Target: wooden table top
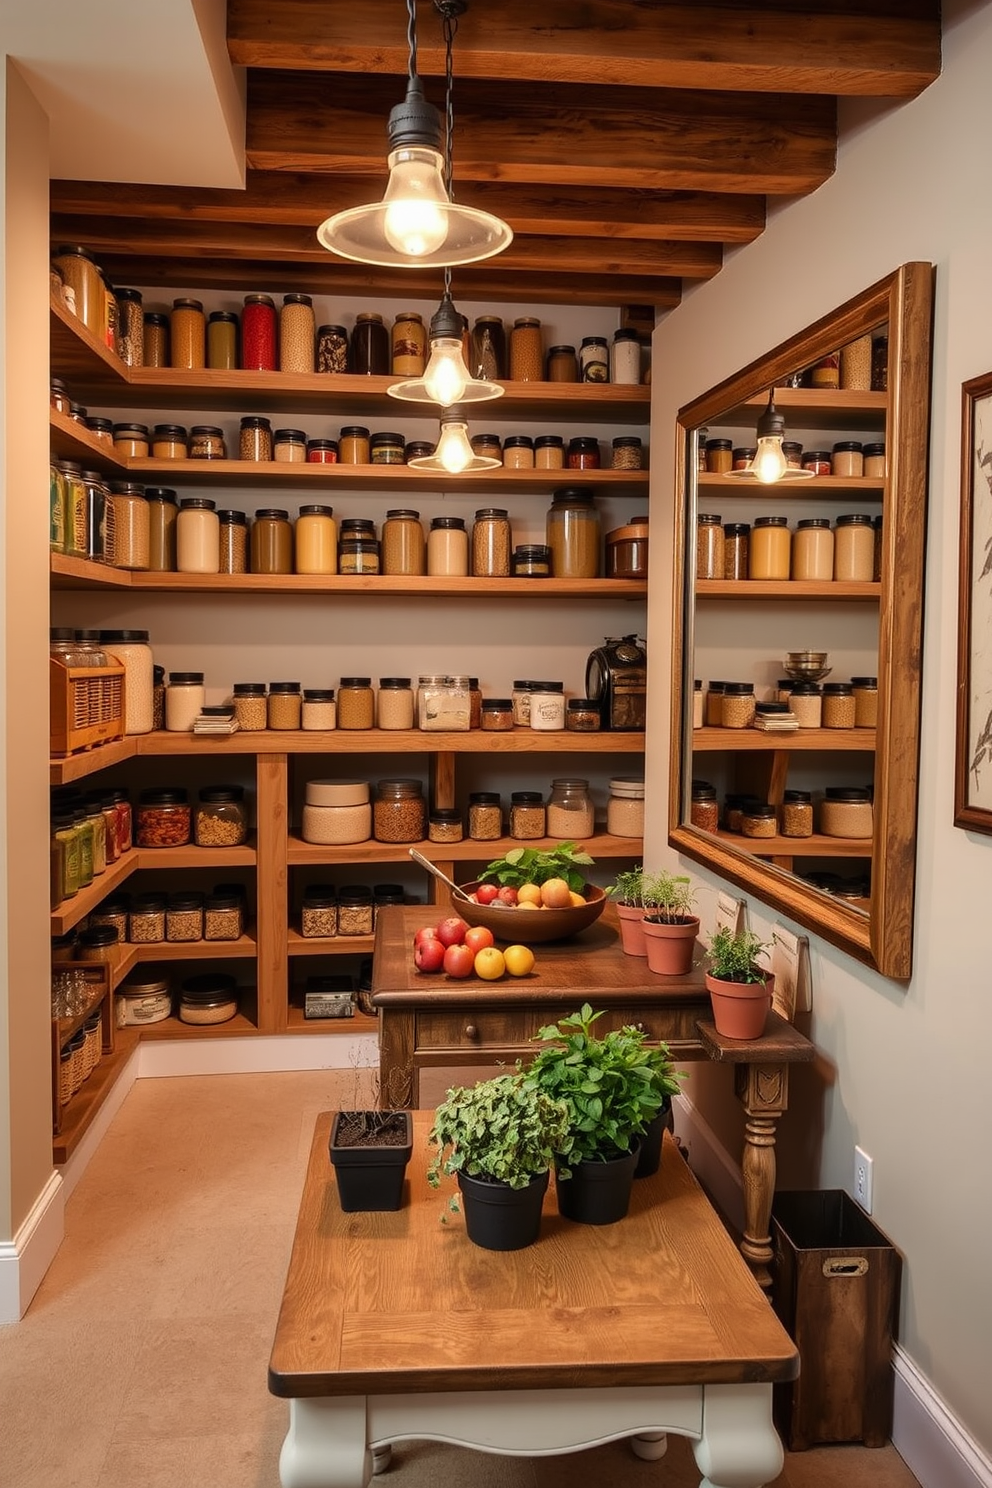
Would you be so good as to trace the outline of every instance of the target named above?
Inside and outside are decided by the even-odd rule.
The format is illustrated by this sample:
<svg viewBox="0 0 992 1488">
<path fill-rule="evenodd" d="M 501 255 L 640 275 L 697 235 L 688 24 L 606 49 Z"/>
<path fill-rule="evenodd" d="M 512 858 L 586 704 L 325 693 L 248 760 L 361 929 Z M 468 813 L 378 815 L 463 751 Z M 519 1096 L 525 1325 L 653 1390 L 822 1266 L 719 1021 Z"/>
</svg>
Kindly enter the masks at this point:
<svg viewBox="0 0 992 1488">
<path fill-rule="evenodd" d="M 629 1216 L 618 1224 L 600 1227 L 572 1223 L 559 1217 L 551 1180 L 538 1244 L 514 1253 L 487 1252 L 468 1240 L 460 1214 L 440 1223 L 456 1181 L 445 1178 L 439 1191 L 426 1185 L 431 1111 L 414 1112 L 414 1151 L 407 1173 L 405 1208 L 391 1213 L 342 1213 L 327 1148 L 333 1112 L 318 1117 L 270 1364 L 269 1390 L 285 1398 L 428 1391 L 764 1382 L 794 1378 L 799 1368 L 796 1349 L 667 1133 L 660 1173 L 636 1181 Z"/>
</svg>

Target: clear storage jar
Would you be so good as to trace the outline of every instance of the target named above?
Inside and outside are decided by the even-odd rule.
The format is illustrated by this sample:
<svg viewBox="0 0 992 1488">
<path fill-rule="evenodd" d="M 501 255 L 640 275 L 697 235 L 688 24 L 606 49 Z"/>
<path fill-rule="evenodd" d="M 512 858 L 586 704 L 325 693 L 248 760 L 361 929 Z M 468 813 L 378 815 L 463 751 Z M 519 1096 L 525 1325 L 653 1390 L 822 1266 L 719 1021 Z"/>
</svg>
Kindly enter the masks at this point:
<svg viewBox="0 0 992 1488">
<path fill-rule="evenodd" d="M 167 897 L 162 892 L 137 894 L 132 901 L 129 913 L 128 926 L 128 940 L 134 944 L 156 944 L 165 941 Z"/>
<path fill-rule="evenodd" d="M 427 674 L 419 677 L 417 697 L 417 727 L 425 731 L 469 731 L 471 723 L 471 691 L 469 677 L 447 674 Z"/>
<path fill-rule="evenodd" d="M 135 817 L 135 841 L 139 848 L 162 849 L 188 845 L 191 839 L 191 813 L 187 790 L 176 787 L 156 787 L 141 791 Z"/>
<path fill-rule="evenodd" d="M 716 789 L 709 782 L 698 780 L 691 781 L 690 818 L 691 825 L 702 831 L 713 832 L 717 831 L 719 820 L 719 809 Z"/>
<path fill-rule="evenodd" d="M 194 824 L 194 840 L 198 847 L 223 847 L 242 846 L 248 839 L 248 818 L 243 787 L 232 785 L 200 788 Z"/>
<path fill-rule="evenodd" d="M 512 539 L 508 510 L 498 508 L 485 508 L 476 511 L 472 532 L 472 551 L 471 568 L 473 576 L 492 577 L 509 577 Z"/>
<path fill-rule="evenodd" d="M 153 671 L 153 656 L 149 643 L 149 632 L 145 630 L 114 630 L 100 632 L 100 642 L 125 668 L 125 734 L 151 733 L 154 722 Z"/>
<path fill-rule="evenodd" d="M 468 816 L 469 834 L 471 840 L 497 840 L 502 834 L 502 813 L 499 793 L 483 791 L 476 791 L 469 794 Z"/>
<path fill-rule="evenodd" d="M 796 718 L 799 728 L 804 729 L 810 728 L 815 729 L 822 727 L 822 694 L 819 685 L 811 682 L 794 682 L 788 700 L 789 709 Z"/>
<path fill-rule="evenodd" d="M 194 891 L 182 891 L 171 894 L 168 899 L 166 914 L 166 941 L 171 942 L 189 942 L 202 940 L 204 924 L 204 894 Z"/>
<path fill-rule="evenodd" d="M 725 682 L 724 687 L 721 714 L 721 723 L 724 728 L 735 729 L 747 729 L 754 723 L 756 702 L 753 684 L 746 682 Z"/>
<path fill-rule="evenodd" d="M 722 579 L 724 575 L 725 555 L 725 537 L 721 516 L 717 514 L 701 513 L 697 518 L 696 555 L 696 580 Z"/>
<path fill-rule="evenodd" d="M 823 683 L 823 698 L 822 727 L 849 729 L 856 727 L 856 707 L 852 683 Z"/>
<path fill-rule="evenodd" d="M 190 370 L 204 368 L 206 364 L 206 321 L 201 300 L 189 298 L 174 299 L 170 320 L 170 351 L 172 367 Z"/>
<path fill-rule="evenodd" d="M 381 560 L 383 573 L 389 575 L 425 575 L 427 566 L 427 543 L 419 512 L 411 509 L 392 509 L 387 511 L 382 530 Z"/>
<path fill-rule="evenodd" d="M 304 689 L 301 716 L 301 728 L 305 731 L 326 731 L 335 729 L 337 725 L 337 708 L 334 689 Z"/>
<path fill-rule="evenodd" d="M 546 821 L 546 809 L 542 794 L 538 791 L 516 791 L 511 793 L 509 820 L 509 835 L 518 840 L 532 840 L 541 838 L 545 835 Z"/>
<path fill-rule="evenodd" d="M 878 698 L 878 683 L 876 677 L 852 677 L 855 708 L 855 728 L 875 728 L 877 724 Z"/>
<path fill-rule="evenodd" d="M 290 574 L 293 570 L 293 534 L 288 511 L 281 509 L 259 509 L 251 528 L 250 539 L 250 571 L 255 574 Z"/>
<path fill-rule="evenodd" d="M 111 482 L 108 491 L 114 510 L 114 566 L 131 571 L 144 571 L 150 567 L 150 512 L 142 487 L 129 482 Z"/>
<path fill-rule="evenodd" d="M 209 941 L 234 941 L 240 938 L 244 928 L 242 903 L 239 895 L 233 892 L 215 890 L 204 897 L 204 940 Z"/>
<path fill-rule="evenodd" d="M 337 892 L 332 885 L 310 885 L 304 891 L 301 903 L 301 935 L 305 938 L 333 938 L 337 935 L 338 921 Z"/>
<path fill-rule="evenodd" d="M 269 683 L 267 725 L 270 730 L 299 730 L 301 725 L 302 703 L 302 691 L 299 681 L 279 681 Z"/>
<path fill-rule="evenodd" d="M 149 570 L 167 572 L 176 571 L 177 560 L 176 541 L 176 527 L 178 512 L 176 491 L 170 488 L 146 487 L 144 492 L 149 518 Z"/>
<path fill-rule="evenodd" d="M 316 326 L 312 298 L 308 295 L 300 293 L 284 294 L 279 326 L 279 363 L 281 372 L 295 374 L 312 374 L 315 369 Z"/>
<path fill-rule="evenodd" d="M 241 574 L 248 571 L 248 530 L 246 513 L 240 510 L 224 509 L 218 511 L 220 556 L 220 572 L 227 574 Z"/>
<path fill-rule="evenodd" d="M 589 793 L 589 783 L 587 779 L 559 777 L 553 780 L 548 802 L 547 817 L 547 836 L 561 840 L 578 841 L 591 837 L 594 831 L 595 819 L 593 802 Z"/>
<path fill-rule="evenodd" d="M 210 1026 L 228 1021 L 235 1016 L 238 1010 L 238 993 L 235 978 L 227 973 L 206 973 L 185 979 L 181 985 L 178 1016 L 181 1022 L 196 1026 Z"/>
<path fill-rule="evenodd" d="M 375 699 L 370 677 L 342 677 L 338 688 L 337 711 L 337 727 L 343 730 L 366 730 L 374 727 L 375 719 Z"/>
<path fill-rule="evenodd" d="M 786 837 L 801 838 L 811 836 L 813 831 L 813 809 L 811 792 L 799 790 L 786 790 L 783 795 L 783 802 L 781 810 L 781 834 Z"/>
<path fill-rule="evenodd" d="M 267 727 L 267 685 L 263 683 L 242 683 L 234 683 L 232 694 L 236 720 L 241 732 L 255 732 L 264 731 Z"/>
<path fill-rule="evenodd" d="M 462 841 L 464 836 L 462 813 L 456 808 L 435 808 L 430 812 L 428 826 L 428 840 L 437 843 L 452 843 Z"/>
<path fill-rule="evenodd" d="M 601 524 L 593 493 L 580 488 L 568 487 L 554 492 L 551 506 L 546 515 L 546 541 L 551 553 L 551 571 L 554 578 L 597 578 L 600 573 Z"/>
<path fill-rule="evenodd" d="M 398 677 L 384 677 L 379 680 L 376 714 L 376 725 L 379 729 L 392 730 L 411 730 L 414 726 L 415 700 L 410 678 Z"/>
<path fill-rule="evenodd" d="M 389 843 L 409 843 L 422 841 L 427 836 L 427 810 L 420 779 L 401 778 L 382 780 L 378 783 L 373 810 L 373 831 L 376 840 Z"/>
<path fill-rule="evenodd" d="M 273 460 L 273 439 L 270 419 L 264 416 L 251 415 L 240 418 L 239 457 L 242 461 L 255 462 L 267 462 Z"/>
<path fill-rule="evenodd" d="M 370 888 L 363 885 L 347 885 L 341 887 L 338 893 L 338 935 L 343 936 L 367 936 L 372 934 L 374 929 L 374 897 Z"/>
<path fill-rule="evenodd" d="M 643 777 L 616 777 L 610 780 L 610 794 L 607 806 L 607 832 L 614 836 L 634 838 L 642 838 L 644 831 L 644 806 L 645 784 Z"/>
<path fill-rule="evenodd" d="M 216 311 L 209 314 L 207 325 L 207 366 L 212 369 L 227 370 L 236 370 L 238 366 L 238 338 L 239 324 L 237 315 L 232 312 Z"/>
</svg>

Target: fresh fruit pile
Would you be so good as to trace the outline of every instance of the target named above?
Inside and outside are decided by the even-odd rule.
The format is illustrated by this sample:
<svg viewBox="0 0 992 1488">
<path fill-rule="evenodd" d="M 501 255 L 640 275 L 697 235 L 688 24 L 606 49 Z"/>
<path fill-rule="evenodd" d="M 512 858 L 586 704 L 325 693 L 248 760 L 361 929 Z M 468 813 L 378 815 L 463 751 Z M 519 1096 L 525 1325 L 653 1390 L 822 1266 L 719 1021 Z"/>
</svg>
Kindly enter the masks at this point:
<svg viewBox="0 0 992 1488">
<path fill-rule="evenodd" d="M 506 974 L 516 977 L 527 976 L 534 969 L 535 957 L 530 948 L 523 945 L 512 945 L 503 950 L 496 948 L 492 932 L 485 926 L 470 927 L 460 916 L 450 915 L 438 923 L 421 927 L 414 935 L 414 962 L 419 972 L 430 973 L 444 972 L 455 979 L 465 979 L 474 974 L 484 980 L 496 981 Z"/>
<path fill-rule="evenodd" d="M 496 893 L 492 899 L 483 899 L 481 888 L 475 896 L 480 903 L 499 902 L 513 905 L 520 902 L 520 890 L 525 887 L 540 888 L 552 880 L 563 880 L 569 891 L 579 894 L 585 883 L 585 868 L 593 864 L 595 859 L 567 840 L 554 849 L 513 848 L 505 856 L 490 863 L 480 877 L 483 889 L 496 888 Z M 504 890 L 515 890 L 518 898 L 504 897 Z M 554 907 L 567 906 L 570 901 L 562 898 Z"/>
</svg>

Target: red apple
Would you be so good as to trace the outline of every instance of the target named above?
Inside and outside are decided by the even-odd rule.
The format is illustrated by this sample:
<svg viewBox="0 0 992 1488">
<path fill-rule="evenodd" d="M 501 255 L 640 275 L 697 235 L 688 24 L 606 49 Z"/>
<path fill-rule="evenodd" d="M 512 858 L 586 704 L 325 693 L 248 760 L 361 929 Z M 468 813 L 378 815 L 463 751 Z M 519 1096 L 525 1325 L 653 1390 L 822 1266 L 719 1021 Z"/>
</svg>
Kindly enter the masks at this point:
<svg viewBox="0 0 992 1488">
<path fill-rule="evenodd" d="M 450 944 L 444 952 L 443 967 L 444 971 L 453 978 L 462 979 L 469 977 L 472 973 L 474 968 L 475 954 L 469 947 L 463 944 Z"/>
<path fill-rule="evenodd" d="M 416 932 L 413 939 L 413 943 L 415 947 L 429 940 L 437 940 L 436 929 L 434 925 L 420 927 Z"/>
<path fill-rule="evenodd" d="M 426 973 L 437 973 L 443 969 L 446 950 L 444 946 L 437 938 L 432 936 L 415 945 L 414 950 L 414 959 L 417 970 Z"/>
<path fill-rule="evenodd" d="M 459 916 L 449 916 L 440 922 L 436 928 L 437 939 L 446 947 L 463 943 L 465 933 L 469 928 L 467 922 Z"/>
<path fill-rule="evenodd" d="M 497 885 L 493 883 L 481 883 L 473 896 L 480 905 L 489 905 L 496 899 L 499 891 Z"/>
<path fill-rule="evenodd" d="M 499 902 L 510 907 L 517 905 L 517 889 L 513 887 L 506 886 L 499 888 L 497 896 Z"/>
<path fill-rule="evenodd" d="M 463 943 L 476 953 L 482 950 L 493 946 L 495 938 L 491 930 L 485 926 L 474 926 L 467 930 L 464 936 Z"/>
</svg>

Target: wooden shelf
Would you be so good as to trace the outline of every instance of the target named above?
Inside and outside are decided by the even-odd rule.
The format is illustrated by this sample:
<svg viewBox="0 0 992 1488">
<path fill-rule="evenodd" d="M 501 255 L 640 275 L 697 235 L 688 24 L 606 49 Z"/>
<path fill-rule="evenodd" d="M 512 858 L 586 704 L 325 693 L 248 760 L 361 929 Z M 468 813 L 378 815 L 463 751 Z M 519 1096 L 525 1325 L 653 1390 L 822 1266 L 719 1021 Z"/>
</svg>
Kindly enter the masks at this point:
<svg viewBox="0 0 992 1488">
<path fill-rule="evenodd" d="M 871 859 L 872 851 L 872 839 L 847 839 L 814 834 L 810 837 L 800 838 L 777 835 L 771 838 L 755 839 L 721 829 L 713 833 L 721 842 L 758 857 L 846 857 Z"/>
<path fill-rule="evenodd" d="M 517 727 L 511 731 L 436 732 L 416 730 L 362 730 L 245 732 L 219 737 L 163 732 L 137 736 L 139 755 L 234 754 L 351 754 L 542 753 L 642 753 L 645 746 L 643 732 L 599 732 L 587 734 L 575 731 L 546 732 Z"/>
<path fill-rule="evenodd" d="M 746 729 L 705 728 L 693 730 L 691 740 L 693 753 L 701 752 L 787 751 L 872 752 L 875 748 L 875 731 L 870 729 L 800 729 L 791 734 L 767 734 L 752 728 Z"/>
<path fill-rule="evenodd" d="M 118 479 L 126 479 L 126 466 L 103 441 L 99 440 L 84 426 L 68 415 L 59 412 L 53 408 L 50 412 L 50 446 L 53 452 L 61 458 L 80 462 L 84 469 L 95 469 L 112 475 Z"/>
<path fill-rule="evenodd" d="M 826 429 L 838 428 L 879 431 L 879 439 L 883 438 L 889 406 L 888 393 L 881 392 L 775 387 L 774 400 L 777 410 L 786 416 L 788 425 L 805 428 Z M 757 416 L 767 407 L 767 393 L 763 392 L 737 405 L 721 416 L 720 423 L 754 425 Z"/>
<path fill-rule="evenodd" d="M 288 956 L 317 956 L 350 954 L 371 955 L 374 947 L 374 936 L 305 937 L 291 926 L 288 932 Z"/>
<path fill-rule="evenodd" d="M 695 598 L 702 600 L 724 599 L 753 602 L 768 600 L 782 600 L 794 603 L 803 600 L 834 602 L 862 601 L 877 602 L 881 595 L 881 583 L 857 583 L 837 580 L 829 583 L 797 581 L 761 581 L 695 580 Z"/>
<path fill-rule="evenodd" d="M 64 785 L 83 778 L 132 758 L 137 754 L 136 736 L 132 735 L 74 755 L 50 759 L 50 786 Z"/>
<path fill-rule="evenodd" d="M 349 1018 L 314 1020 L 306 1020 L 302 1006 L 292 1002 L 288 1006 L 287 1026 L 286 1031 L 292 1034 L 355 1034 L 376 1035 L 378 1031 L 378 1018 L 366 1015 L 356 1009 L 354 1015 Z"/>
<path fill-rule="evenodd" d="M 508 837 L 484 841 L 466 839 L 461 842 L 441 844 L 424 841 L 412 844 L 389 844 L 373 841 L 347 846 L 335 847 L 308 843 L 291 833 L 289 838 L 288 859 L 289 865 L 385 862 L 410 862 L 409 847 L 414 846 L 432 861 L 455 862 L 488 862 L 503 855 L 512 848 L 524 846 L 542 850 L 551 850 L 560 846 L 560 839 L 547 837 L 524 842 Z M 641 838 L 624 838 L 602 833 L 579 843 L 596 861 L 602 858 L 640 858 L 643 852 L 643 843 Z"/>
<path fill-rule="evenodd" d="M 249 489 L 296 488 L 303 500 L 314 500 L 314 488 L 325 494 L 372 489 L 388 494 L 392 492 L 448 492 L 494 496 L 516 491 L 545 496 L 564 485 L 633 496 L 647 496 L 649 483 L 648 470 L 632 472 L 609 470 L 521 470 L 504 468 L 457 476 L 421 470 L 403 465 L 289 463 L 273 461 L 211 460 L 170 460 L 131 458 L 126 463 L 128 477 L 154 484 L 190 484 Z"/>
<path fill-rule="evenodd" d="M 63 934 L 76 925 L 91 912 L 115 889 L 128 879 L 138 868 L 138 852 L 133 848 L 108 867 L 104 873 L 94 878 L 91 884 L 79 890 L 75 896 L 65 900 L 51 914 L 51 935 L 55 936 Z"/>
<path fill-rule="evenodd" d="M 62 934 L 72 928 L 94 909 L 116 888 L 134 873 L 142 869 L 193 869 L 256 866 L 256 853 L 254 845 L 225 848 L 189 846 L 157 849 L 132 848 L 73 897 L 64 901 L 51 915 L 51 932 L 53 936 Z"/>
<path fill-rule="evenodd" d="M 112 989 L 116 990 L 136 966 L 168 961 L 220 960 L 234 958 L 254 958 L 257 953 L 257 943 L 250 933 L 241 937 L 236 941 L 159 942 L 134 944 L 129 942 L 120 947 L 118 960 L 111 972 Z"/>
<path fill-rule="evenodd" d="M 77 1148 L 99 1112 L 105 1098 L 137 1044 L 137 1029 L 116 1029 L 114 1035 L 115 1046 L 112 1052 L 103 1055 L 94 1070 L 73 1097 L 61 1110 L 61 1129 L 53 1138 L 53 1162 L 58 1165 L 64 1164 Z"/>
<path fill-rule="evenodd" d="M 120 402 L 124 396 L 127 383 L 127 369 L 118 357 L 96 338 L 81 321 L 58 302 L 50 300 L 50 357 L 53 373 L 65 381 L 72 401 L 86 401 L 95 395 Z"/>
<path fill-rule="evenodd" d="M 700 472 L 697 479 L 699 490 L 719 490 L 722 495 L 746 496 L 774 502 L 777 497 L 833 497 L 849 493 L 872 501 L 881 499 L 887 481 L 880 477 L 849 478 L 834 476 L 817 476 L 792 483 L 786 477 L 780 482 L 770 485 L 729 475 Z"/>
</svg>

